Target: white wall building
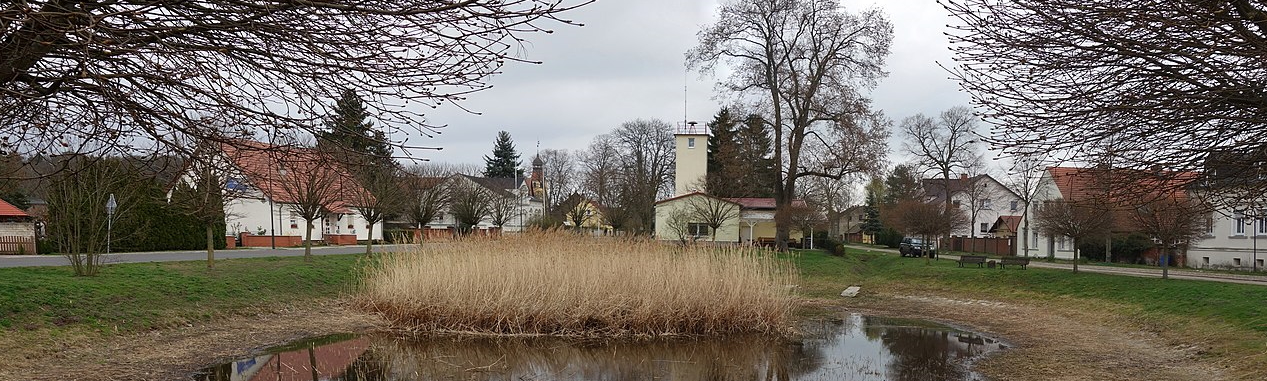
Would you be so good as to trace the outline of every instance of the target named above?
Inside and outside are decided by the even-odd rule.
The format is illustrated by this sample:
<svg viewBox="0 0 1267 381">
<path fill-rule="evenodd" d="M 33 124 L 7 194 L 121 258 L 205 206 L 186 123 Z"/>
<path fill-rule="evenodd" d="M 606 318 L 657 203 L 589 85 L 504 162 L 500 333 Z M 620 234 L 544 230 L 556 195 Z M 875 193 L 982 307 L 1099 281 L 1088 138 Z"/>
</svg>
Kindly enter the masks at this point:
<svg viewBox="0 0 1267 381">
<path fill-rule="evenodd" d="M 990 228 L 1001 216 L 1020 216 L 1024 214 L 1025 205 L 1019 196 L 991 176 L 983 174 L 971 177 L 962 174 L 959 178 L 953 178 L 943 187 L 944 179 L 924 179 L 923 184 L 926 194 L 932 202 L 944 202 L 948 190 L 952 204 L 961 210 L 964 216 L 972 219 L 968 225 L 955 227 L 951 234 L 955 236 L 984 237 L 991 237 Z"/>
<path fill-rule="evenodd" d="M 216 161 L 223 165 L 217 165 L 227 180 L 224 189 L 227 200 L 225 207 L 227 234 L 236 235 L 245 231 L 257 235 L 293 236 L 306 237 L 306 222 L 296 210 L 295 182 L 300 182 L 308 171 L 320 171 L 339 180 L 323 185 L 334 188 L 327 214 L 313 221 L 312 240 L 325 240 L 327 235 L 354 235 L 358 241 L 382 239 L 383 223 L 379 221 L 371 227 L 357 209 L 354 194 L 365 191 L 341 165 L 331 162 L 304 159 L 321 155 L 312 149 L 273 146 L 256 142 L 243 142 L 235 146 L 223 145 Z M 184 181 L 193 183 L 192 174 L 187 174 Z"/>
</svg>

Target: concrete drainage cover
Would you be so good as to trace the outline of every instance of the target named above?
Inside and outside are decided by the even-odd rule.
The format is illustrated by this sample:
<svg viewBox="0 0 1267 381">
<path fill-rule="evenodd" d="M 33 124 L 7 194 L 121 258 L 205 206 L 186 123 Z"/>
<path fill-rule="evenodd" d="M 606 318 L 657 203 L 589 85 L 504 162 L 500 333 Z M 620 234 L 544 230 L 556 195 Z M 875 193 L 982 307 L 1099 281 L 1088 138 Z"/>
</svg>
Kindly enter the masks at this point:
<svg viewBox="0 0 1267 381">
<path fill-rule="evenodd" d="M 856 297 L 860 290 L 860 286 L 850 286 L 843 291 L 840 295 L 843 297 Z"/>
</svg>

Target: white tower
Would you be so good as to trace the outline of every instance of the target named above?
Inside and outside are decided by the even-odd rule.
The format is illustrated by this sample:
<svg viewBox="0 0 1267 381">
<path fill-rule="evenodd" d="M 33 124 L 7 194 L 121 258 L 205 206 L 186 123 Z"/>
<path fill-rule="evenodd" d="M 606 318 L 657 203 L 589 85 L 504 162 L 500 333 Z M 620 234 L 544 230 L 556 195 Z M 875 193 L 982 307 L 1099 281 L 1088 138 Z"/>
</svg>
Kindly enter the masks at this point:
<svg viewBox="0 0 1267 381">
<path fill-rule="evenodd" d="M 707 127 L 697 126 L 697 122 L 689 122 L 684 126 L 680 126 L 675 133 L 676 146 L 675 153 L 675 169 L 674 196 L 704 190 L 705 180 L 707 173 L 708 132 Z"/>
</svg>

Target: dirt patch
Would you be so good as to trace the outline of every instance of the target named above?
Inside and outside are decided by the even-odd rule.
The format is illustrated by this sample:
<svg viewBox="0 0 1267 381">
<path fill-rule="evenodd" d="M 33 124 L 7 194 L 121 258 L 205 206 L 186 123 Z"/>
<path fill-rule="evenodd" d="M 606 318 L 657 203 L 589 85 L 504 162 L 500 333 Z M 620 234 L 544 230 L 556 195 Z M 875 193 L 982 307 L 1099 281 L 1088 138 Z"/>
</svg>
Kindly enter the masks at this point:
<svg viewBox="0 0 1267 381">
<path fill-rule="evenodd" d="M 302 338 L 341 332 L 362 333 L 375 331 L 379 323 L 376 318 L 350 309 L 340 300 L 305 306 L 287 306 L 243 316 L 236 316 L 207 323 L 141 333 L 126 334 L 115 336 L 90 333 L 64 333 L 32 332 L 0 336 L 0 349 L 12 355 L 0 362 L 0 380 L 83 380 L 186 380 L 192 371 L 217 363 L 216 359 L 228 360 L 248 353 Z"/>
<path fill-rule="evenodd" d="M 1228 379 L 1221 370 L 1200 360 L 1200 345 L 1175 346 L 1157 335 L 1135 327 L 1124 317 L 1109 313 L 1086 312 L 1093 309 L 1073 309 L 1060 306 L 949 297 L 934 295 L 873 295 L 839 302 L 845 309 L 872 315 L 921 318 L 939 321 L 1000 337 L 1015 346 L 975 364 L 975 369 L 993 380 L 1174 380 L 1212 381 Z"/>
<path fill-rule="evenodd" d="M 877 294 L 864 292 L 862 297 L 847 299 L 821 299 L 806 302 L 811 309 L 834 314 L 841 309 L 872 315 L 929 319 L 986 333 L 1003 339 L 1015 346 L 977 363 L 974 368 L 994 380 L 1221 380 L 1232 379 L 1199 356 L 1207 346 L 1201 343 L 1178 343 L 1150 331 L 1107 308 L 1070 307 L 1051 303 L 1038 304 L 1024 301 L 985 300 L 938 295 L 924 291 L 901 294 Z M 219 319 L 210 323 L 141 333 L 117 335 L 79 332 L 0 334 L 0 350 L 11 355 L 0 360 L 0 380 L 184 380 L 196 369 L 296 339 L 341 332 L 363 333 L 380 331 L 381 320 L 349 308 L 343 301 L 331 301 L 326 303 L 278 308 L 249 315 Z"/>
</svg>

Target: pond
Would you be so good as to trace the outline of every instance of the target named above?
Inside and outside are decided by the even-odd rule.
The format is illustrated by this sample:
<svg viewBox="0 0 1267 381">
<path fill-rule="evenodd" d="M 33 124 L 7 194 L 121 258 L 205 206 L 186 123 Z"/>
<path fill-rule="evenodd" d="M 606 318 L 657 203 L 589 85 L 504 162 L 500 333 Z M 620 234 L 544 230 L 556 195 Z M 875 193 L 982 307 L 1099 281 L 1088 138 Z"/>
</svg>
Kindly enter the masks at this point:
<svg viewBox="0 0 1267 381">
<path fill-rule="evenodd" d="M 840 319 L 810 321 L 801 325 L 802 335 L 796 340 L 751 336 L 698 339 L 584 341 L 546 338 L 529 339 L 438 337 L 411 339 L 340 335 L 304 340 L 268 350 L 262 354 L 200 370 L 193 378 L 199 381 L 280 380 L 489 380 L 824 380 L 978 380 L 982 378 L 968 367 L 976 360 L 1007 345 L 989 337 L 925 321 L 872 317 L 853 314 Z"/>
</svg>

